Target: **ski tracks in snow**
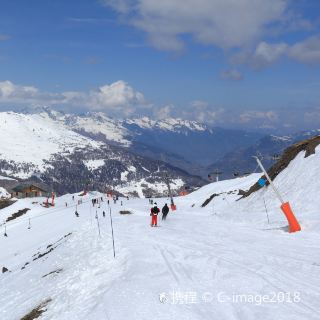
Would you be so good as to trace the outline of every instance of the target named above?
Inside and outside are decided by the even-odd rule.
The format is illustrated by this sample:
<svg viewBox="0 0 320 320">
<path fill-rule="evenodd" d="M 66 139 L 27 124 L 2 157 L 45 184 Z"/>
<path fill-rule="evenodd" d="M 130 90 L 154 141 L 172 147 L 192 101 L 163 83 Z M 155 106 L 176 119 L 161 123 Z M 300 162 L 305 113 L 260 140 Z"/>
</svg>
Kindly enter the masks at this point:
<svg viewBox="0 0 320 320">
<path fill-rule="evenodd" d="M 116 279 L 125 272 L 127 260 L 125 250 L 119 250 L 117 260 L 113 259 L 111 238 L 103 233 L 101 239 L 97 234 L 96 230 L 90 227 L 90 223 L 86 223 L 76 231 L 60 246 L 46 256 L 36 261 L 32 261 L 24 270 L 19 270 L 7 275 L 19 282 L 19 287 L 14 287 L 10 281 L 6 281 L 7 285 L 2 291 L 2 307 L 3 313 L 0 318 L 10 320 L 19 319 L 43 301 L 50 297 L 51 301 L 46 308 L 47 310 L 40 318 L 44 320 L 69 320 L 73 319 L 82 320 L 103 320 L 108 318 L 102 299 L 105 292 L 109 291 Z"/>
<path fill-rule="evenodd" d="M 60 319 L 58 320 L 81 319 L 100 319 L 102 313 L 105 317 L 102 319 L 108 319 L 107 313 L 103 306 L 102 300 L 104 293 L 110 290 L 115 280 L 123 274 L 126 267 L 126 257 L 123 251 L 118 253 L 117 260 L 113 260 L 112 246 L 111 239 L 107 236 L 98 237 L 96 233 L 87 225 L 73 238 L 69 242 L 66 250 L 69 254 L 62 253 L 59 258 L 65 269 L 63 276 L 56 278 L 56 282 L 51 293 L 52 301 L 48 310 L 44 315 L 42 319 Z M 71 252 L 77 252 L 76 256 L 69 253 Z"/>
<path fill-rule="evenodd" d="M 131 217 L 132 228 L 128 229 L 122 240 L 131 252 L 131 264 L 136 273 L 140 273 L 139 279 L 145 281 L 136 281 L 129 276 L 127 280 L 131 282 L 131 295 L 135 292 L 145 292 L 144 310 L 152 310 L 157 319 L 172 319 L 173 314 L 179 314 L 180 318 L 191 319 L 255 319 L 259 318 L 270 319 L 280 318 L 285 313 L 291 319 L 317 319 L 317 300 L 319 296 L 317 286 L 319 282 L 318 269 L 312 262 L 313 257 L 305 253 L 306 243 L 297 241 L 282 232 L 272 234 L 237 224 L 233 225 L 221 220 L 195 216 L 183 217 L 177 213 L 176 217 L 172 216 L 172 221 L 166 221 L 162 228 L 151 229 L 141 224 L 141 217 Z M 297 303 L 276 303 L 260 305 L 235 303 L 231 301 L 218 301 L 219 294 L 224 293 L 230 297 L 234 294 L 263 295 L 280 292 L 292 294 L 296 292 L 301 292 L 301 301 Z M 198 293 L 198 303 L 190 304 L 173 305 L 167 302 L 163 304 L 166 308 L 161 311 L 161 302 L 153 298 L 162 292 L 168 292 L 174 290 L 184 293 L 192 291 Z M 202 300 L 202 294 L 211 293 L 214 299 L 210 304 Z M 277 245 L 282 241 L 284 246 L 290 247 L 290 255 Z M 137 314 L 131 314 L 131 319 L 148 319 Z M 310 281 L 310 273 L 314 275 L 315 284 Z M 113 316 L 109 319 L 122 319 Z M 128 305 L 128 311 L 133 307 Z"/>
</svg>

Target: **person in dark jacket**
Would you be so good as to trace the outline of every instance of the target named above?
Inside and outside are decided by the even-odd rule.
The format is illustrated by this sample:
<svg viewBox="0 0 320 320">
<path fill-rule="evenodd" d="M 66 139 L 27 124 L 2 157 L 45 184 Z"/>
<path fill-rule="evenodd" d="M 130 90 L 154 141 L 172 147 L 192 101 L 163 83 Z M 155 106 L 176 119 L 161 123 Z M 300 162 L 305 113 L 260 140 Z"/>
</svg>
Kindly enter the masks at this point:
<svg viewBox="0 0 320 320">
<path fill-rule="evenodd" d="M 163 206 L 162 211 L 162 220 L 166 220 L 167 215 L 169 212 L 169 208 L 167 204 L 167 203 Z"/>
<path fill-rule="evenodd" d="M 151 208 L 150 212 L 151 210 L 150 216 L 152 217 L 151 226 L 154 227 L 152 226 L 157 226 L 157 217 L 160 211 L 161 210 L 157 207 L 157 203 L 155 203 L 155 205 Z"/>
</svg>

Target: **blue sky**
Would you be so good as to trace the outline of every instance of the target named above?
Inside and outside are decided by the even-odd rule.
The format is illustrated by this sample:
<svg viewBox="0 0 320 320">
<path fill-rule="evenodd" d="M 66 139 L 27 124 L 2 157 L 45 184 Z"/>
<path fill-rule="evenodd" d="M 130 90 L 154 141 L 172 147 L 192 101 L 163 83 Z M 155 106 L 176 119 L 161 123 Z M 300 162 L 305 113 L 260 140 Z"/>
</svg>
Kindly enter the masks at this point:
<svg viewBox="0 0 320 320">
<path fill-rule="evenodd" d="M 2 109 L 47 105 L 66 111 L 102 111 L 119 118 L 148 115 L 157 118 L 172 116 L 207 122 L 214 125 L 250 128 L 289 130 L 320 127 L 320 67 L 320 2 L 315 0 L 240 0 L 236 2 L 229 0 L 122 0 L 80 0 L 76 1 L 50 0 L 32 0 L 28 1 L 0 0 L 0 103 Z"/>
</svg>

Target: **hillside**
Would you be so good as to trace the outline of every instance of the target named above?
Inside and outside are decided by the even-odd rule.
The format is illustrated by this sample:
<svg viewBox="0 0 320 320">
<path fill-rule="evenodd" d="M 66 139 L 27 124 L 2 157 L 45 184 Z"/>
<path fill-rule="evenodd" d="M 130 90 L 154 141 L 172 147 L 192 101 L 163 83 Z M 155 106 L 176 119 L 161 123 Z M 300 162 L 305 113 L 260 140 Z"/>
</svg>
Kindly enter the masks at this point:
<svg viewBox="0 0 320 320">
<path fill-rule="evenodd" d="M 166 221 L 159 221 L 159 228 L 150 228 L 149 205 L 147 199 L 119 199 L 124 202 L 110 203 L 113 220 L 116 256 L 113 256 L 109 211 L 106 199 L 98 206 L 92 207 L 91 199 L 105 195 L 97 193 L 91 193 L 84 197 L 65 195 L 57 199 L 56 208 L 45 209 L 33 200 L 20 200 L 0 212 L 2 222 L 20 209 L 30 208 L 23 216 L 7 223 L 6 228 L 7 237 L 0 237 L 0 267 L 6 267 L 9 271 L 0 275 L 0 292 L 2 299 L 0 310 L 1 319 L 12 320 L 21 318 L 36 309 L 44 309 L 40 319 L 62 320 L 67 319 L 130 319 L 134 320 L 183 318 L 195 320 L 212 319 L 259 319 L 263 320 L 282 319 L 316 320 L 319 312 L 320 261 L 318 251 L 320 219 L 319 214 L 320 201 L 318 195 L 320 187 L 320 146 L 316 146 L 313 154 L 306 157 L 302 149 L 275 178 L 274 182 L 284 198 L 290 202 L 302 228 L 301 232 L 288 234 L 286 227 L 287 223 L 279 207 L 279 203 L 270 187 L 258 191 L 243 199 L 238 190 L 248 190 L 262 175 L 258 173 L 245 177 L 209 184 L 186 196 L 174 198 L 178 211 L 170 212 Z M 169 200 L 160 197 L 157 202 L 160 207 Z M 201 206 L 211 195 L 215 195 L 205 207 Z M 118 214 L 122 210 L 131 211 L 128 215 Z M 75 209 L 80 214 L 78 218 L 74 215 Z M 103 210 L 108 215 L 103 218 Z M 76 205 L 81 198 L 82 204 Z"/>
<path fill-rule="evenodd" d="M 248 147 L 257 141 L 264 135 L 253 131 L 253 133 L 240 130 L 225 129 L 217 127 L 212 128 L 207 125 L 194 121 L 170 118 L 161 120 L 154 120 L 147 117 L 131 119 L 116 120 L 101 112 L 96 113 L 91 112 L 80 115 L 71 114 L 67 114 L 47 108 L 38 108 L 34 110 L 30 110 L 30 114 L 38 114 L 44 117 L 63 124 L 69 129 L 100 142 L 105 142 L 113 145 L 125 147 L 131 152 L 141 156 L 150 158 L 154 160 L 161 160 L 196 175 L 201 175 L 207 171 L 205 167 L 224 156 L 226 153 L 231 152 L 235 149 Z"/>
<path fill-rule="evenodd" d="M 0 151 L 0 174 L 20 179 L 28 179 L 32 178 L 46 183 L 60 193 L 80 191 L 87 187 L 98 190 L 114 189 L 126 187 L 129 195 L 137 195 L 137 191 L 132 191 L 132 187 L 137 182 L 140 186 L 139 196 L 156 195 L 158 191 L 157 184 L 165 185 L 167 174 L 171 180 L 173 191 L 177 192 L 185 186 L 196 187 L 205 183 L 200 178 L 191 176 L 187 172 L 169 165 L 161 161 L 154 160 L 134 154 L 128 149 L 92 139 L 74 131 L 62 121 L 57 118 L 58 113 L 38 113 L 28 114 L 9 112 L 1 112 L 0 117 L 0 142 L 2 147 Z"/>
<path fill-rule="evenodd" d="M 235 173 L 241 175 L 248 173 L 252 173 L 258 166 L 252 156 L 257 155 L 263 159 L 266 168 L 270 168 L 277 160 L 277 157 L 287 148 L 293 144 L 314 136 L 319 136 L 320 130 L 312 130 L 310 131 L 300 132 L 285 136 L 268 135 L 260 139 L 248 147 L 242 147 L 236 148 L 232 151 L 226 154 L 220 159 L 208 167 L 208 172 L 212 172 L 218 169 L 223 172 L 221 176 L 223 178 L 231 178 Z"/>
</svg>

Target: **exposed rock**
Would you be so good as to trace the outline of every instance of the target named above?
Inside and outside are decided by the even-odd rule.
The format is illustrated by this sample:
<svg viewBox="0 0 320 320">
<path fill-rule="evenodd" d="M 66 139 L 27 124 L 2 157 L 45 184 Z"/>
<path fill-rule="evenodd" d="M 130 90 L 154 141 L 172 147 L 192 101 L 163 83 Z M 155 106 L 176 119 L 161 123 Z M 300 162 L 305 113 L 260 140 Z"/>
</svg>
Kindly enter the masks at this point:
<svg viewBox="0 0 320 320">
<path fill-rule="evenodd" d="M 302 141 L 293 145 L 285 150 L 280 159 L 268 170 L 268 174 L 272 181 L 285 169 L 286 169 L 289 164 L 300 152 L 305 151 L 305 158 L 306 158 L 315 153 L 316 148 L 320 143 L 320 135 L 312 138 Z M 262 188 L 257 182 L 247 191 L 239 190 L 240 195 L 240 191 L 244 198 L 248 196 Z M 263 174 L 262 178 L 267 180 Z M 266 185 L 269 185 L 269 182 L 267 181 Z"/>
<path fill-rule="evenodd" d="M 2 273 L 5 273 L 9 271 L 9 269 L 5 267 L 2 267 Z"/>
<path fill-rule="evenodd" d="M 20 319 L 21 320 L 33 320 L 40 317 L 47 309 L 46 310 L 47 305 L 53 300 L 50 298 L 41 303 L 33 309 L 30 312 Z"/>
</svg>

